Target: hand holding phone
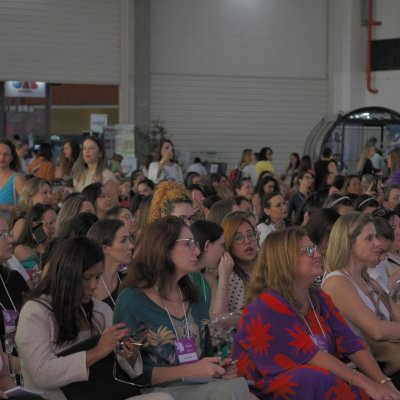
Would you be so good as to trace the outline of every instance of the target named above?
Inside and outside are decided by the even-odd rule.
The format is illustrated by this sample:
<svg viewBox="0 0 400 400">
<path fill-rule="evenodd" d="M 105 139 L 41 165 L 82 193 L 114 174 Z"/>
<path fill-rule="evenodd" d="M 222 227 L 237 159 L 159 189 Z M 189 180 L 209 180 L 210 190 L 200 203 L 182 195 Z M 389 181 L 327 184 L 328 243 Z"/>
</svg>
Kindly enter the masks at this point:
<svg viewBox="0 0 400 400">
<path fill-rule="evenodd" d="M 47 240 L 47 236 L 43 228 L 43 224 L 41 222 L 40 224 L 34 227 L 33 228 L 32 230 L 33 236 L 37 245 L 38 245 L 46 241 Z"/>
</svg>

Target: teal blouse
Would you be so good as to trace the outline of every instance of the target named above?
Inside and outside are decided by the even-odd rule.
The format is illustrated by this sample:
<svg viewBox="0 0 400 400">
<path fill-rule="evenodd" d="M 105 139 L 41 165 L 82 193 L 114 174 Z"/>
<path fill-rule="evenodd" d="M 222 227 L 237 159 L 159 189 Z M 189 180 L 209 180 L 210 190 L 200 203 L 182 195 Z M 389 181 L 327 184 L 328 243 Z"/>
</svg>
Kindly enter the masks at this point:
<svg viewBox="0 0 400 400">
<path fill-rule="evenodd" d="M 140 290 L 135 288 L 125 288 L 118 296 L 114 309 L 114 323 L 125 322 L 132 331 L 135 331 L 141 323 L 148 323 L 152 325 L 152 328 L 146 337 L 141 353 L 143 361 L 144 371 L 143 377 L 146 383 L 151 383 L 152 369 L 155 367 L 162 367 L 180 365 L 176 354 L 174 345 L 176 338 L 175 329 L 180 339 L 187 336 L 185 317 L 180 319 L 171 315 L 173 326 L 166 310 L 155 303 L 144 293 Z M 202 297 L 199 302 L 190 304 L 186 313 L 191 337 L 196 340 L 197 354 L 199 359 L 203 357 L 213 355 L 210 337 L 208 331 L 205 327 L 209 321 L 208 309 Z"/>
</svg>

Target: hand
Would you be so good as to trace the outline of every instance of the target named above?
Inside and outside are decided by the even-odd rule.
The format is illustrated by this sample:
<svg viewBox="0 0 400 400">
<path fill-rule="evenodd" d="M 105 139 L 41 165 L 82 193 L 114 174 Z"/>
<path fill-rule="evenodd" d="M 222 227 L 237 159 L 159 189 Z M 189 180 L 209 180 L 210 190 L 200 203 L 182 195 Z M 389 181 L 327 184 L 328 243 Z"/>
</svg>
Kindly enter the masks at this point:
<svg viewBox="0 0 400 400">
<path fill-rule="evenodd" d="M 236 362 L 233 362 L 232 364 L 232 359 L 230 358 L 226 358 L 226 359 L 222 361 L 224 362 L 222 366 L 225 368 L 225 374 L 220 378 L 225 379 L 233 379 L 237 377 L 237 371 Z"/>
<path fill-rule="evenodd" d="M 92 183 L 94 183 L 101 182 L 102 178 L 100 174 L 96 173 L 94 173 L 92 177 Z"/>
<path fill-rule="evenodd" d="M 372 197 L 377 197 L 377 193 L 373 190 L 374 182 L 372 182 L 369 186 L 367 190 L 366 190 L 364 194 L 368 195 Z"/>
<path fill-rule="evenodd" d="M 218 357 L 206 357 L 194 363 L 187 366 L 188 375 L 194 377 L 214 378 L 218 378 L 222 377 L 225 373 L 225 369 L 219 364 L 222 358 Z"/>
<path fill-rule="evenodd" d="M 125 323 L 120 323 L 107 328 L 103 332 L 98 343 L 95 348 L 96 352 L 97 352 L 100 359 L 106 357 L 115 347 L 119 343 L 123 337 L 128 335 L 130 331 L 127 327 Z"/>
<path fill-rule="evenodd" d="M 135 362 L 140 351 L 140 348 L 141 344 L 136 341 L 131 337 L 125 337 L 127 338 L 123 338 L 122 343 L 123 343 L 120 350 L 118 352 L 119 355 L 124 358 L 131 364 Z"/>
<path fill-rule="evenodd" d="M 394 386 L 390 381 L 384 384 L 380 384 L 372 381 L 370 385 L 368 385 L 364 388 L 367 394 L 374 400 L 400 400 L 400 393 Z"/>
<path fill-rule="evenodd" d="M 218 274 L 220 277 L 223 276 L 229 276 L 233 270 L 234 262 L 230 254 L 226 251 L 224 251 L 224 253 L 221 257 L 218 267 Z"/>
</svg>

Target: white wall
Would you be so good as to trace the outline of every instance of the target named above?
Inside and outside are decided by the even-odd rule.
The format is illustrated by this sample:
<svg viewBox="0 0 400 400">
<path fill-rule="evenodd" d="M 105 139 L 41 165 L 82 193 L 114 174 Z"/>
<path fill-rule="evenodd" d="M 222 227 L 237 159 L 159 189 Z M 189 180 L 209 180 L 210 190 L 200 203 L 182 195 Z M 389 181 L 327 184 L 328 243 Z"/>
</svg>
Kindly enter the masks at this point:
<svg viewBox="0 0 400 400">
<path fill-rule="evenodd" d="M 86 83 L 119 84 L 120 75 L 120 0 L 0 0 L 0 80 L 35 80 L 48 82 L 75 83 Z"/>
<path fill-rule="evenodd" d="M 366 80 L 366 70 L 367 28 L 361 25 L 361 12 L 359 0 L 329 0 L 329 70 L 330 82 L 329 89 L 330 105 L 329 109 L 330 113 L 336 113 L 340 111 L 346 111 L 367 106 L 381 106 L 400 111 L 399 95 L 400 91 L 400 71 L 386 71 L 372 72 L 371 88 L 379 90 L 377 94 L 373 94 L 367 91 Z M 400 8 L 400 2 L 396 0 L 374 0 L 373 20 L 381 21 L 382 25 L 373 28 L 373 39 L 400 38 L 400 26 L 399 22 Z"/>
<path fill-rule="evenodd" d="M 237 76 L 277 77 L 325 79 L 327 75 L 326 67 L 327 47 L 327 0 L 152 0 L 151 5 L 151 67 L 153 73 Z"/>
<path fill-rule="evenodd" d="M 327 82 L 327 0 L 168 0 L 151 0 L 151 119 L 159 116 L 166 121 L 166 127 L 173 135 L 173 139 L 178 150 L 191 152 L 192 156 L 210 151 L 217 151 L 216 160 L 228 163 L 231 169 L 239 160 L 242 150 L 249 147 L 259 151 L 262 146 L 271 146 L 274 151 L 274 163 L 279 173 L 287 166 L 290 152 L 297 151 L 302 155 L 305 141 L 310 131 L 327 112 L 328 89 Z"/>
</svg>

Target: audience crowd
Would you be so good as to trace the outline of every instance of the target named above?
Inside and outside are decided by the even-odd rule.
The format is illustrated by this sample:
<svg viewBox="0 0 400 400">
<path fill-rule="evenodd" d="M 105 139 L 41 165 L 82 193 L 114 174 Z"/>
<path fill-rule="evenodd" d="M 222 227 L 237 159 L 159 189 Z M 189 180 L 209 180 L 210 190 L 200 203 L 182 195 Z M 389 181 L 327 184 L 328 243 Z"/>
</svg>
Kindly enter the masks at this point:
<svg viewBox="0 0 400 400">
<path fill-rule="evenodd" d="M 64 143 L 60 160 L 53 159 L 51 143 L 43 143 L 35 158 L 28 161 L 25 143 L 0 139 L 0 338 L 0 398 L 7 398 L 7 391 L 18 385 L 37 392 L 42 398 L 78 400 L 95 399 L 216 399 L 400 399 L 400 146 L 391 146 L 384 160 L 370 140 L 364 147 L 354 175 L 340 171 L 330 148 L 325 148 L 315 164 L 308 155 L 291 154 L 285 171 L 275 171 L 272 148 L 244 149 L 236 168 L 227 175 L 207 171 L 198 156 L 186 171 L 179 164 L 172 140 L 162 139 L 149 166 L 125 176 L 120 166 L 121 157 L 117 154 L 108 165 L 103 141 L 95 135 L 85 138 L 81 146 L 71 139 Z M 27 389 L 22 398 L 33 398 Z M 222 323 L 216 335 L 215 324 Z"/>
</svg>

